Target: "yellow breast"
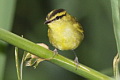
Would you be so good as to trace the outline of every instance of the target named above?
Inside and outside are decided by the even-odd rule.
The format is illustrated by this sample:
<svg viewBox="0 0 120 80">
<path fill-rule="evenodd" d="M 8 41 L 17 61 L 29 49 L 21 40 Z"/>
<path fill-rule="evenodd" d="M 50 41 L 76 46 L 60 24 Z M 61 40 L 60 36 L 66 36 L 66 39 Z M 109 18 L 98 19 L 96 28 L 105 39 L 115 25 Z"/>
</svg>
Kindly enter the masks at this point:
<svg viewBox="0 0 120 80">
<path fill-rule="evenodd" d="M 78 47 L 78 46 L 81 42 L 84 36 L 83 35 L 83 31 L 81 30 L 80 29 L 81 26 L 76 22 L 73 20 L 73 21 L 71 20 L 69 21 L 65 19 L 67 17 L 64 17 L 61 21 L 61 19 L 49 24 L 48 35 L 50 42 L 53 46 L 61 50 L 72 50 Z"/>
</svg>

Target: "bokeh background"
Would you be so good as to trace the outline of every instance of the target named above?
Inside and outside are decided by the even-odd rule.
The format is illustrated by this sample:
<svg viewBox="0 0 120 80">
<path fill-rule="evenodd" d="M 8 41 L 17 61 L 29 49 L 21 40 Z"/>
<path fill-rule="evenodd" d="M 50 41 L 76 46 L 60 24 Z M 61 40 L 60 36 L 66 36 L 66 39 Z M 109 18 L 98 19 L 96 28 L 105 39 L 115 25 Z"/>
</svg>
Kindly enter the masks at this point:
<svg viewBox="0 0 120 80">
<path fill-rule="evenodd" d="M 113 76 L 112 65 L 113 59 L 116 53 L 117 53 L 116 49 L 116 45 L 114 35 L 113 29 L 112 18 L 110 0 L 0 0 L 0 15 L 1 19 L 0 20 L 0 27 L 7 29 L 20 36 L 22 35 L 27 39 L 36 43 L 44 43 L 48 45 L 52 50 L 54 49 L 50 43 L 49 42 L 47 35 L 47 31 L 48 27 L 44 23 L 46 16 L 51 10 L 56 9 L 62 8 L 64 9 L 73 16 L 75 16 L 81 24 L 83 26 L 85 37 L 82 43 L 75 51 L 76 52 L 78 57 L 79 57 L 79 62 L 85 65 L 103 73 L 110 76 Z M 38 67 L 35 69 L 32 67 L 24 67 L 23 72 L 23 80 L 86 80 L 86 79 L 73 73 L 66 70 L 58 66 L 47 61 L 45 61 L 40 63 Z M 14 51 L 14 46 L 11 45 L 0 41 L 0 64 L 1 68 L 0 69 L 1 80 L 17 80 L 17 75 L 15 66 Z M 70 51 L 60 51 L 58 52 L 62 54 L 61 55 L 65 56 L 71 59 L 74 59 L 74 54 Z M 23 51 L 21 51 L 19 55 L 21 59 Z"/>
</svg>

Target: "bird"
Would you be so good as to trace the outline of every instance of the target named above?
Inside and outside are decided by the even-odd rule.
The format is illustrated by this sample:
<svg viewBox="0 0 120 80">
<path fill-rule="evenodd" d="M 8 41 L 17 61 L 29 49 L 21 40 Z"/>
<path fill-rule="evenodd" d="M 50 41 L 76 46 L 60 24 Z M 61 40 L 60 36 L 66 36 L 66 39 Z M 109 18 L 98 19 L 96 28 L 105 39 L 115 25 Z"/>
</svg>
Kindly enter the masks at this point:
<svg viewBox="0 0 120 80">
<path fill-rule="evenodd" d="M 83 29 L 81 25 L 77 20 L 76 18 L 72 16 L 68 13 L 67 12 L 65 9 L 55 9 L 51 11 L 51 13 L 50 11 L 46 17 L 46 21 L 43 23 L 48 25 L 48 35 L 49 41 L 55 48 L 56 49 L 64 51 L 65 50 L 72 50 L 75 56 L 75 57 L 74 61 L 78 64 L 79 63 L 78 58 L 75 52 L 74 51 L 81 43 L 83 41 L 84 37 Z"/>
</svg>

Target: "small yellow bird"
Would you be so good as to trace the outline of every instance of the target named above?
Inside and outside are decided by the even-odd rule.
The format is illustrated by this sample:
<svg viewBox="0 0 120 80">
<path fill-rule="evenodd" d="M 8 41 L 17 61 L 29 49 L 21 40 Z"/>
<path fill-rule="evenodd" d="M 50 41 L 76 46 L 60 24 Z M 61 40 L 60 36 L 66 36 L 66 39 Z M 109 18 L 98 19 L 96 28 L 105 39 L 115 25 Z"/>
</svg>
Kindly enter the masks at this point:
<svg viewBox="0 0 120 80">
<path fill-rule="evenodd" d="M 84 37 L 83 30 L 82 26 L 81 26 L 75 18 L 69 14 L 63 9 L 55 9 L 49 13 L 48 14 L 46 18 L 45 24 L 47 24 L 49 28 L 48 29 L 48 35 L 50 43 L 56 48 L 60 50 L 70 50 L 74 51 L 74 49 L 76 49 L 82 41 Z M 78 62 L 78 59 L 75 53 L 75 62 L 79 63 Z"/>
</svg>

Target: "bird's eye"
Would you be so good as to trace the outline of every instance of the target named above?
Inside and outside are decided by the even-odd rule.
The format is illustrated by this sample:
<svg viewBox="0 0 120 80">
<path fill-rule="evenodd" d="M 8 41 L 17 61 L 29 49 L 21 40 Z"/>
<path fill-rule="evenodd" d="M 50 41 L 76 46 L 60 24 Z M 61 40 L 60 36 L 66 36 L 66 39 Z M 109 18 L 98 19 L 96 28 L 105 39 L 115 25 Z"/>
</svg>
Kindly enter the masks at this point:
<svg viewBox="0 0 120 80">
<path fill-rule="evenodd" d="M 58 20 L 60 17 L 61 16 L 57 16 L 56 19 Z"/>
</svg>

